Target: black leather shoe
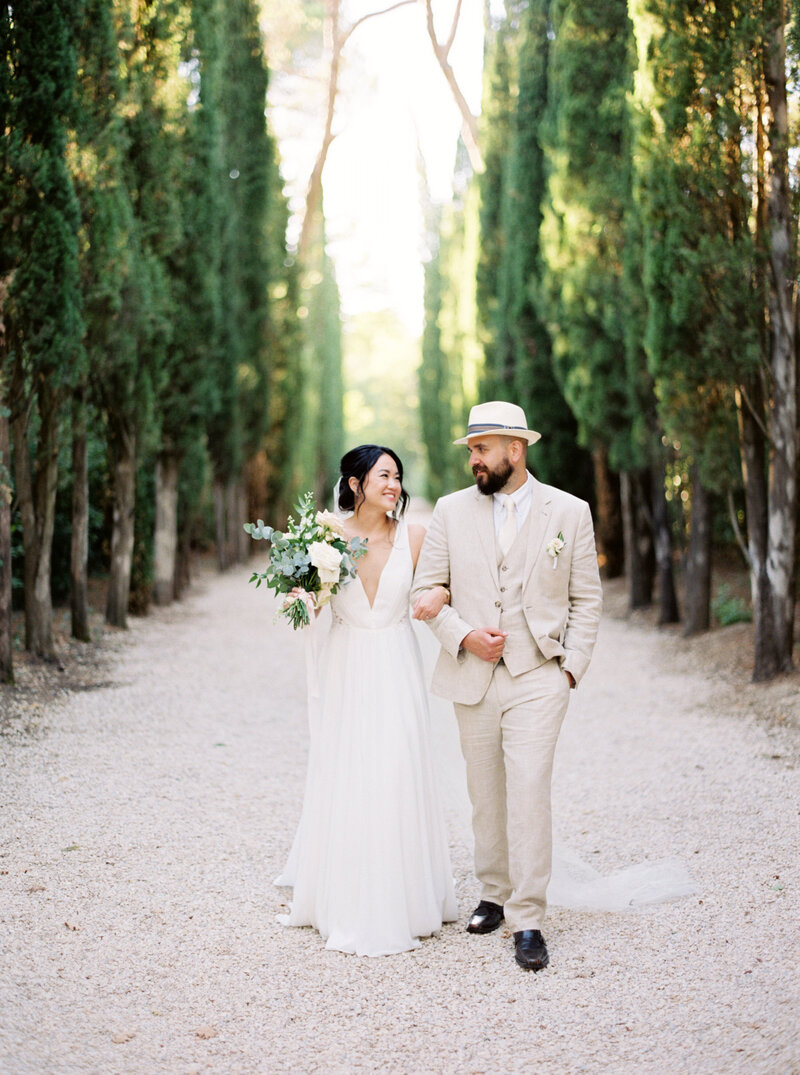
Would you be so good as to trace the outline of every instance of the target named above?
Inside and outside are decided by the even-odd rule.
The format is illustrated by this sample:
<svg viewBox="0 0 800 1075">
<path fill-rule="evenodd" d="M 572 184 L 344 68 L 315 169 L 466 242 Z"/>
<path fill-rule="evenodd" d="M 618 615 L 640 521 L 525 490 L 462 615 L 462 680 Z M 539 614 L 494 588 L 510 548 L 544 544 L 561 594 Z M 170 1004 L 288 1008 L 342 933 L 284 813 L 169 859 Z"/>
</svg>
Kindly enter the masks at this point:
<svg viewBox="0 0 800 1075">
<path fill-rule="evenodd" d="M 548 965 L 549 957 L 545 941 L 540 930 L 522 930 L 514 933 L 515 947 L 515 960 L 523 969 L 537 971 L 542 969 Z"/>
<path fill-rule="evenodd" d="M 467 932 L 482 934 L 493 932 L 497 929 L 504 918 L 503 907 L 488 901 L 481 900 L 471 917 L 466 928 Z"/>
</svg>

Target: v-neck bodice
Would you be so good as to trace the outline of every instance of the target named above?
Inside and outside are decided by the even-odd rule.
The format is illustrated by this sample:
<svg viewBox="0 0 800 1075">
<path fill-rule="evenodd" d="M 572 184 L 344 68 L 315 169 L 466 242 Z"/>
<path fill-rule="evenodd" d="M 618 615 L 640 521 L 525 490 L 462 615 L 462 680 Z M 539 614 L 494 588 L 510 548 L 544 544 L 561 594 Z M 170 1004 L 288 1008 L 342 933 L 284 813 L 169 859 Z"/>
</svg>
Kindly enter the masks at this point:
<svg viewBox="0 0 800 1075">
<path fill-rule="evenodd" d="M 413 574 L 413 570 L 406 523 L 401 519 L 397 526 L 391 551 L 380 574 L 373 602 L 371 606 L 361 579 L 357 577 L 342 587 L 330 602 L 335 625 L 344 625 L 365 629 L 380 629 L 406 621 L 409 617 L 409 595 Z"/>
</svg>

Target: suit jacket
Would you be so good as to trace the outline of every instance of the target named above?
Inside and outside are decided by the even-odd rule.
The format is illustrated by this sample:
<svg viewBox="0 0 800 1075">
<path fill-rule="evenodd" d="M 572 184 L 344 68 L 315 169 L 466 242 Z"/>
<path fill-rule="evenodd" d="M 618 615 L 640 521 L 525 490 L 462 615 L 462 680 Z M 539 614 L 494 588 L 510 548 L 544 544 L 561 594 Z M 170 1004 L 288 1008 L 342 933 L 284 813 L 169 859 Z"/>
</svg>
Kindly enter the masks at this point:
<svg viewBox="0 0 800 1075">
<path fill-rule="evenodd" d="M 436 584 L 449 585 L 452 599 L 429 624 L 442 647 L 430 687 L 435 694 L 462 704 L 476 704 L 487 690 L 495 666 L 461 648 L 460 643 L 472 629 L 499 626 L 501 602 L 492 499 L 471 486 L 438 500 L 419 558 L 412 590 L 412 602 L 426 589 Z M 603 604 L 590 508 L 583 500 L 534 480 L 523 584 L 523 611 L 530 634 L 532 667 L 556 657 L 578 683 L 589 665 Z M 566 543 L 555 561 L 545 547 L 561 533 Z"/>
</svg>

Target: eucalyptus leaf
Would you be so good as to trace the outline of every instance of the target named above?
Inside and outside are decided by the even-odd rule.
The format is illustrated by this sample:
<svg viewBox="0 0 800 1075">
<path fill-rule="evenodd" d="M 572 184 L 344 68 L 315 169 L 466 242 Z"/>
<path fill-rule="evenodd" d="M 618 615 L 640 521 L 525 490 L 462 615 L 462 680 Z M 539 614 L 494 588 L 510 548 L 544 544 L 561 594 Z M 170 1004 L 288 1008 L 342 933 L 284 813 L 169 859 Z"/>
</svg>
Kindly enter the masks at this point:
<svg viewBox="0 0 800 1075">
<path fill-rule="evenodd" d="M 255 540 L 271 540 L 274 532 L 272 527 L 267 526 L 260 518 L 255 524 L 251 523 L 244 523 L 242 528 Z"/>
</svg>

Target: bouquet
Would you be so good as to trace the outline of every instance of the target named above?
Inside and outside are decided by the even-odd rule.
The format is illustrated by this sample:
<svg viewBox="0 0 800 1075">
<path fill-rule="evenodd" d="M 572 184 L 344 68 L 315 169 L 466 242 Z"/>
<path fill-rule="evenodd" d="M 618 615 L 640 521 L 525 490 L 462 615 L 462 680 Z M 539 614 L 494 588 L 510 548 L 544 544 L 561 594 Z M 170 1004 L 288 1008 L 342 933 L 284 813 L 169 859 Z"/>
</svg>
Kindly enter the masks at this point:
<svg viewBox="0 0 800 1075">
<path fill-rule="evenodd" d="M 311 623 L 311 612 L 324 606 L 341 586 L 356 576 L 355 561 L 367 552 L 366 541 L 357 537 L 347 540 L 341 519 L 329 511 L 316 511 L 313 493 L 307 492 L 296 505 L 299 521 L 289 516 L 285 533 L 268 526 L 260 519 L 255 523 L 244 523 L 244 529 L 255 540 L 268 540 L 271 544 L 267 569 L 262 572 L 254 572 L 249 581 L 259 587 L 263 582 L 277 593 L 286 595 L 277 616 L 286 616 L 295 630 Z"/>
</svg>

